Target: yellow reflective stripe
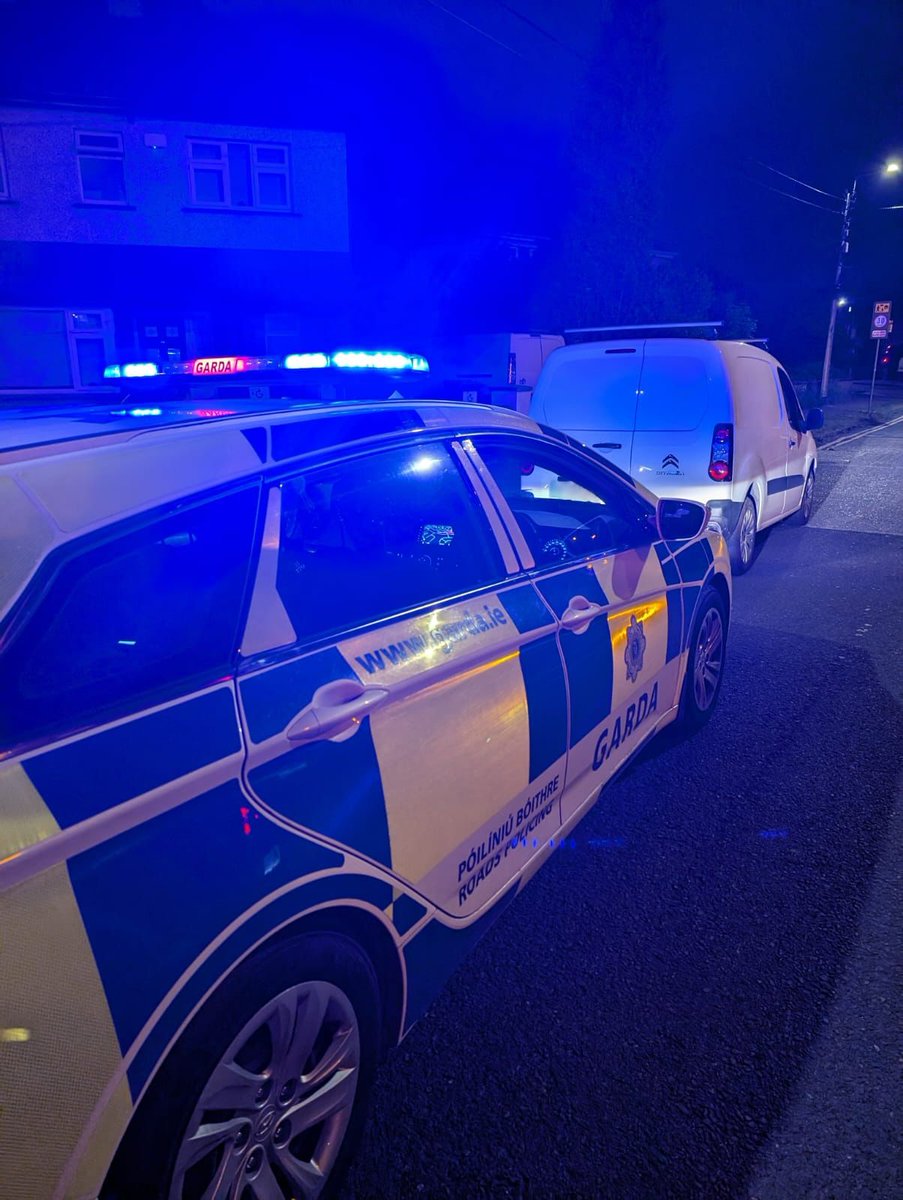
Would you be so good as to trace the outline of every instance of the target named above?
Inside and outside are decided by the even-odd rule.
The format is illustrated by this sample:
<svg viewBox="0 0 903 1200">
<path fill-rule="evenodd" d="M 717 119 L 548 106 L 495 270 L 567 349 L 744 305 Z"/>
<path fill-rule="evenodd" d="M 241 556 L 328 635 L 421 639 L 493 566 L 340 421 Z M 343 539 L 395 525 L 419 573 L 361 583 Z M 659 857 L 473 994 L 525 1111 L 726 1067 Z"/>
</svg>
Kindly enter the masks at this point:
<svg viewBox="0 0 903 1200">
<path fill-rule="evenodd" d="M 61 863 L 0 894 L 0 1027 L 28 1030 L 28 1040 L 0 1042 L 0 1160 L 3 1164 L 4 1200 L 26 1200 L 53 1195 L 66 1165 L 110 1079 L 122 1065 L 122 1056 L 106 996 L 66 867 Z M 132 1106 L 127 1090 L 118 1096 L 119 1122 Z"/>
<path fill-rule="evenodd" d="M 95 1128 L 91 1131 L 86 1149 L 79 1159 L 73 1178 L 66 1186 L 63 1193 L 65 1200 L 81 1200 L 86 1196 L 95 1196 L 99 1191 L 132 1114 L 133 1106 L 127 1078 L 123 1077 L 103 1111 Z"/>
<path fill-rule="evenodd" d="M 60 832 L 60 827 L 20 763 L 7 763 L 0 765 L 0 811 L 2 815 L 0 822 L 0 865 L 5 860 L 13 857 L 22 850 Z"/>
<path fill-rule="evenodd" d="M 379 762 L 388 823 L 393 870 L 417 883 L 491 815 L 486 807 L 517 796 L 529 785 L 529 730 L 526 695 L 518 656 L 508 654 L 473 673 L 468 672 L 371 714 L 371 733 Z M 447 891 L 451 894 L 454 877 L 450 874 Z"/>
</svg>

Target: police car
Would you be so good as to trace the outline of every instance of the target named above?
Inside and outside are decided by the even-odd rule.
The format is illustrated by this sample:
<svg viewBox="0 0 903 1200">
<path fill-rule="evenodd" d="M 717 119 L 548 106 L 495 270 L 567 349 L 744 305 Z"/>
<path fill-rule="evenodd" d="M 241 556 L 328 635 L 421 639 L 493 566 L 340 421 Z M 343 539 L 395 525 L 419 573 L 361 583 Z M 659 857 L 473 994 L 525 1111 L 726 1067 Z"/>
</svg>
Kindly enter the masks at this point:
<svg viewBox="0 0 903 1200">
<path fill-rule="evenodd" d="M 0 422 L 0 812 L 0 1174 L 6 1199 L 314 1197 L 333 1190 L 357 1136 L 377 1059 L 404 1036 L 469 949 L 596 800 L 601 787 L 657 731 L 677 718 L 692 730 L 709 718 L 722 682 L 732 581 L 724 542 L 701 505 L 653 498 L 610 465 L 522 415 L 472 404 L 382 400 L 205 416 L 158 408 L 10 415 Z"/>
</svg>

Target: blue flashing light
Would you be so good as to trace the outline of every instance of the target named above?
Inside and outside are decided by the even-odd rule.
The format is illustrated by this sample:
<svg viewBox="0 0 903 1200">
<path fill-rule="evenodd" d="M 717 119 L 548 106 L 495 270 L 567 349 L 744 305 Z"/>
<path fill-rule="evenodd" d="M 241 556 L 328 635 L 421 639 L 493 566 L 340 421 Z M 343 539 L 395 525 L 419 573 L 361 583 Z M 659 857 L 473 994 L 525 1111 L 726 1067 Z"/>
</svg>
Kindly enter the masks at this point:
<svg viewBox="0 0 903 1200">
<path fill-rule="evenodd" d="M 291 354 L 285 357 L 283 365 L 287 369 L 320 369 L 327 368 L 329 364 L 329 356 L 320 352 L 314 353 Z"/>
<path fill-rule="evenodd" d="M 150 362 L 136 362 L 122 364 L 121 371 L 122 377 L 128 378 L 145 377 L 154 376 L 159 374 L 157 364 Z"/>
<path fill-rule="evenodd" d="M 387 351 L 339 351 L 331 356 L 332 364 L 338 368 L 355 369 L 408 370 L 413 369 L 413 361 L 411 356 L 399 352 Z"/>
<path fill-rule="evenodd" d="M 128 411 L 128 415 L 135 417 L 156 416 L 162 415 L 162 409 L 158 408 L 136 408 Z"/>
<path fill-rule="evenodd" d="M 121 377 L 121 368 L 119 364 L 112 364 L 104 367 L 103 377 L 106 379 L 117 379 Z"/>
<path fill-rule="evenodd" d="M 340 350 L 331 354 L 313 352 L 290 354 L 283 361 L 283 366 L 288 369 L 324 369 L 331 366 L 340 369 L 369 369 L 393 371 L 412 371 L 429 372 L 429 361 L 421 355 L 409 355 L 403 352 L 383 350 L 376 351 L 366 350 Z"/>
</svg>

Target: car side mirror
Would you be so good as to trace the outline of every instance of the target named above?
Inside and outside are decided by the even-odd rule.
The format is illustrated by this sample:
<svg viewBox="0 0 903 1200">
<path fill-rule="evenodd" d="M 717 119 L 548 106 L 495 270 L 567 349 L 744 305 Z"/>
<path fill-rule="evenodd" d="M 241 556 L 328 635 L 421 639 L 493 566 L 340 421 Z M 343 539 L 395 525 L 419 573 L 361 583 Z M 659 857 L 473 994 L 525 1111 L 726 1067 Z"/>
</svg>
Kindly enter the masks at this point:
<svg viewBox="0 0 903 1200">
<path fill-rule="evenodd" d="M 667 541 L 675 541 L 688 540 L 697 536 L 707 527 L 709 520 L 709 510 L 707 505 L 687 500 L 665 498 L 659 500 L 656 509 L 656 526 L 660 537 Z"/>
<path fill-rule="evenodd" d="M 822 408 L 813 408 L 807 412 L 805 422 L 805 431 L 812 431 L 822 428 L 824 424 L 824 414 Z"/>
</svg>

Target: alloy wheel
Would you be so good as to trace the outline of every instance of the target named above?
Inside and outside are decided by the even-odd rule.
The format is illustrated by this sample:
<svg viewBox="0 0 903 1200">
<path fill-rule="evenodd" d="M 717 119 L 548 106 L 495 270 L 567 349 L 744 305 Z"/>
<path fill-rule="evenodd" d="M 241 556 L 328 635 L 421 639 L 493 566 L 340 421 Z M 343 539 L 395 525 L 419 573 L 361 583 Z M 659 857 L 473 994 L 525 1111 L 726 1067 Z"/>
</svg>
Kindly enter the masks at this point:
<svg viewBox="0 0 903 1200">
<path fill-rule="evenodd" d="M 723 668 L 724 656 L 724 630 L 721 615 L 717 608 L 711 606 L 705 614 L 701 624 L 694 652 L 693 669 L 693 688 L 695 704 L 700 712 L 707 712 L 714 702 Z"/>
<path fill-rule="evenodd" d="M 740 553 L 744 565 L 748 565 L 752 559 L 755 545 L 756 531 L 755 511 L 751 503 L 747 502 L 744 506 L 741 518 L 741 523 L 739 535 Z"/>
<path fill-rule="evenodd" d="M 321 1194 L 335 1163 L 352 1114 L 360 1064 L 360 1034 L 352 1003 L 341 989 L 325 981 L 309 981 L 283 991 L 258 1011 L 234 1038 L 205 1084 L 177 1152 L 169 1200 L 313 1200 Z"/>
</svg>

